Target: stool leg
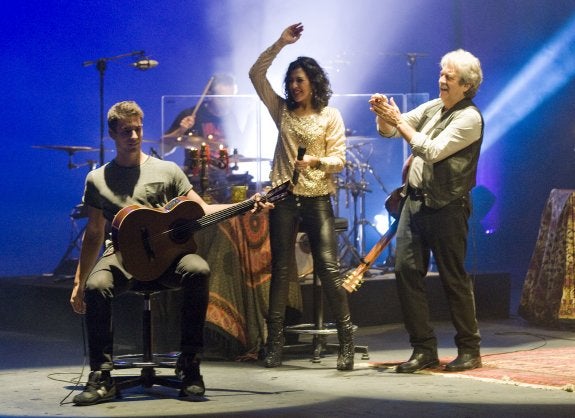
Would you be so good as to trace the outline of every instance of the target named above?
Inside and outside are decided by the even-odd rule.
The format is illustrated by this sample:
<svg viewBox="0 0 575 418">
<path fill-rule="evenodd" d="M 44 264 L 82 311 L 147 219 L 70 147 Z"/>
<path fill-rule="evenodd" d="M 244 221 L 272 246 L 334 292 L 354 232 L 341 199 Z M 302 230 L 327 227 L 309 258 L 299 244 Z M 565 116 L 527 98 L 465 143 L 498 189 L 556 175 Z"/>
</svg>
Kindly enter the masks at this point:
<svg viewBox="0 0 575 418">
<path fill-rule="evenodd" d="M 151 303 L 150 294 L 146 293 L 144 296 L 144 304 L 143 321 L 142 325 L 143 329 L 142 331 L 143 339 L 143 362 L 152 362 L 153 360 L 152 346 L 151 319 Z"/>
<path fill-rule="evenodd" d="M 122 390 L 139 386 L 149 388 L 155 385 L 160 385 L 179 389 L 181 386 L 181 380 L 175 376 L 156 376 L 156 368 L 160 367 L 173 369 L 173 365 L 165 363 L 159 363 L 155 361 L 155 357 L 152 348 L 152 323 L 151 300 L 151 293 L 143 292 L 144 306 L 142 316 L 142 352 L 141 356 L 138 354 L 118 356 L 114 367 L 119 369 L 136 368 L 140 368 L 140 376 L 115 376 L 116 387 L 120 394 Z M 127 363 L 122 362 L 121 360 L 130 358 L 135 360 Z"/>
<path fill-rule="evenodd" d="M 313 277 L 313 314 L 315 326 L 315 329 L 319 331 L 324 329 L 323 306 L 323 296 L 321 283 L 318 276 L 314 272 Z M 321 362 L 321 355 L 324 349 L 326 340 L 325 336 L 319 333 L 313 335 L 313 357 L 312 362 L 317 363 Z"/>
</svg>

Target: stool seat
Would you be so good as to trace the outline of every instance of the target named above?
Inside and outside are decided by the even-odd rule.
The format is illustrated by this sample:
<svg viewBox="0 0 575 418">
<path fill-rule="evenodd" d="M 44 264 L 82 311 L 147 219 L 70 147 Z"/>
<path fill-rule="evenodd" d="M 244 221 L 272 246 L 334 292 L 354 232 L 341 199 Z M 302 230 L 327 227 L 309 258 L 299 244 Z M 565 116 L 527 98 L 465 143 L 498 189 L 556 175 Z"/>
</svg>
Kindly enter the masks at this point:
<svg viewBox="0 0 575 418">
<path fill-rule="evenodd" d="M 305 335 L 326 335 L 337 334 L 337 330 L 334 323 L 324 323 L 323 328 L 317 329 L 316 324 L 312 323 L 306 324 L 299 324 L 291 326 L 286 327 L 285 332 L 296 334 Z M 354 332 L 358 327 L 355 325 L 353 325 Z"/>
<path fill-rule="evenodd" d="M 336 232 L 344 232 L 348 230 L 348 219 L 344 217 L 335 217 L 334 222 L 334 227 Z"/>
</svg>

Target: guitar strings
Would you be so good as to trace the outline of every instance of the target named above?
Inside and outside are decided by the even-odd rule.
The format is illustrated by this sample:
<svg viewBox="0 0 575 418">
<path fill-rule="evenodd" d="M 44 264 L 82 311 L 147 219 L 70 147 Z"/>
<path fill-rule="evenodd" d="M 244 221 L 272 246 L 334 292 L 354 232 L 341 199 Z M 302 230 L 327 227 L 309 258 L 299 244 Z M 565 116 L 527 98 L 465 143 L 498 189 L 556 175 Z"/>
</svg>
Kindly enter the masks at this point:
<svg viewBox="0 0 575 418">
<path fill-rule="evenodd" d="M 187 221 L 174 227 L 147 237 L 147 241 L 151 242 L 159 239 L 166 235 L 168 235 L 182 231 L 197 231 L 216 223 L 220 222 L 233 216 L 240 210 L 246 209 L 252 206 L 251 201 L 244 201 L 230 207 L 214 213 L 202 216 L 199 218 Z M 129 245 L 131 247 L 140 245 L 139 244 L 138 240 L 132 240 Z M 186 203 L 190 201 L 182 201 Z"/>
</svg>

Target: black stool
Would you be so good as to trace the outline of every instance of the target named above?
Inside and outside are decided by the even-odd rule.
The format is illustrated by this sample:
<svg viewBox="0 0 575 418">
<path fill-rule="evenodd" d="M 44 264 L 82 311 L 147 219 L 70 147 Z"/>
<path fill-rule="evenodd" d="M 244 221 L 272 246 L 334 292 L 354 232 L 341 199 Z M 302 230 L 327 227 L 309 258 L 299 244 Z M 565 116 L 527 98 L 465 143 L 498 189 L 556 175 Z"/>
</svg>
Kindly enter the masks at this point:
<svg viewBox="0 0 575 418">
<path fill-rule="evenodd" d="M 313 355 L 312 362 L 317 363 L 321 362 L 322 353 L 337 351 L 339 344 L 328 344 L 326 340 L 328 335 L 338 334 L 334 323 L 324 323 L 322 286 L 319 277 L 313 271 L 312 295 L 313 313 L 314 323 L 307 323 L 294 325 L 285 327 L 284 332 L 301 335 L 310 335 L 313 337 L 311 343 L 297 343 L 284 346 L 284 350 L 290 351 L 303 349 L 311 347 L 313 350 Z M 348 231 L 348 219 L 341 217 L 335 217 L 335 230 L 337 234 Z M 362 360 L 369 360 L 368 346 L 359 346 L 355 345 L 355 353 L 362 353 Z M 354 332 L 358 326 L 353 325 Z"/>
<path fill-rule="evenodd" d="M 136 285 L 129 291 L 142 295 L 144 304 L 142 322 L 142 353 L 121 355 L 114 357 L 114 369 L 125 369 L 140 368 L 142 373 L 138 376 L 114 376 L 114 380 L 119 391 L 130 388 L 140 386 L 147 388 L 157 385 L 181 389 L 181 380 L 175 376 L 156 376 L 156 368 L 168 368 L 174 370 L 179 353 L 173 354 L 154 354 L 152 348 L 152 326 L 151 303 L 151 295 L 162 291 L 171 290 L 154 281 L 138 281 Z"/>
</svg>

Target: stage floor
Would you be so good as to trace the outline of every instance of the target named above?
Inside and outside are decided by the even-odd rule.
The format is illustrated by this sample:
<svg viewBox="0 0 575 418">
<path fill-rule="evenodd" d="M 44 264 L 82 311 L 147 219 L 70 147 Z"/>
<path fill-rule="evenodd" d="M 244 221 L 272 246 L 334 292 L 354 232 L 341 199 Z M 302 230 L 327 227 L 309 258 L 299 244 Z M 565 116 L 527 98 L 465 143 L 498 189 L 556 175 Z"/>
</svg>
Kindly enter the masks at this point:
<svg viewBox="0 0 575 418">
<path fill-rule="evenodd" d="M 177 397 L 177 390 L 157 387 L 149 389 L 136 388 L 125 392 L 121 399 L 89 407 L 75 407 L 70 402 L 77 379 L 85 381 L 88 371 L 83 369 L 84 355 L 83 342 L 79 338 L 13 331 L 0 331 L 0 416 L 119 417 L 156 416 L 229 416 L 256 417 L 271 416 L 324 417 L 370 416 L 403 417 L 421 416 L 432 417 L 538 417 L 542 416 L 572 417 L 575 405 L 575 394 L 564 389 L 533 387 L 515 384 L 512 380 L 496 382 L 439 374 L 397 374 L 391 369 L 374 368 L 372 363 L 390 363 L 406 360 L 410 354 L 407 337 L 401 324 L 388 324 L 361 328 L 357 332 L 356 343 L 369 346 L 370 359 L 365 360 L 357 353 L 355 371 L 339 373 L 335 368 L 335 355 L 328 355 L 319 363 L 312 363 L 308 354 L 289 355 L 281 368 L 266 369 L 258 362 L 203 362 L 202 371 L 207 387 L 206 401 L 192 403 Z M 572 331 L 532 327 L 513 316 L 509 319 L 480 321 L 484 362 L 492 354 L 558 348 L 575 348 L 575 337 Z M 439 357 L 447 362 L 457 354 L 453 346 L 453 330 L 450 323 L 442 321 L 435 324 L 440 343 Z M 68 324 L 69 328 L 82 329 L 79 319 Z M 125 370 L 115 374 L 128 374 Z"/>
</svg>

